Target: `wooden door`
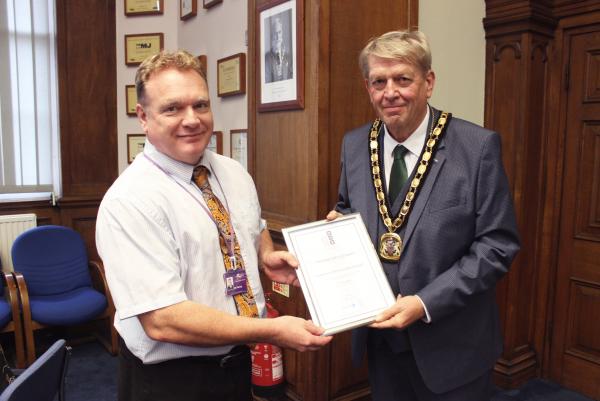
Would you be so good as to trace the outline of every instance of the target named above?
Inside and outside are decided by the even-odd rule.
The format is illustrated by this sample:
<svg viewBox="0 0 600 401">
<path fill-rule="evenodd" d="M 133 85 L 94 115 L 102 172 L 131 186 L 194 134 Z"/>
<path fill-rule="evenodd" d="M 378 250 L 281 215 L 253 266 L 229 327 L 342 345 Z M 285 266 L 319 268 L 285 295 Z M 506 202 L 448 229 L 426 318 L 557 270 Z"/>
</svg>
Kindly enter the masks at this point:
<svg viewBox="0 0 600 401">
<path fill-rule="evenodd" d="M 559 240 L 557 244 L 558 263 L 550 355 L 550 368 L 551 378 L 565 386 L 581 392 L 595 399 L 600 399 L 600 23 L 577 32 L 567 33 L 564 44 L 568 60 L 568 76 L 565 80 L 568 84 L 566 101 L 563 177 Z"/>
</svg>

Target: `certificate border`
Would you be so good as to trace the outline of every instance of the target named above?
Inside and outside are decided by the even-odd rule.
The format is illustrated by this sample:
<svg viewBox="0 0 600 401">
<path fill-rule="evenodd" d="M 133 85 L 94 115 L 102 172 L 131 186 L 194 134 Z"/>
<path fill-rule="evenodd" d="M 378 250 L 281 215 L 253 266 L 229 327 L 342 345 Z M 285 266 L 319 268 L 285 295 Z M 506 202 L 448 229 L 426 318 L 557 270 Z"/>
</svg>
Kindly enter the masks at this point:
<svg viewBox="0 0 600 401">
<path fill-rule="evenodd" d="M 160 52 L 164 49 L 164 33 L 143 33 L 141 34 L 128 34 L 124 35 L 124 42 L 125 46 L 124 50 L 125 54 L 125 64 L 128 66 L 136 66 L 141 64 L 144 60 L 134 61 L 129 61 L 127 46 L 129 40 L 133 41 L 138 40 L 142 37 L 154 37 L 155 39 L 159 39 L 160 45 L 160 49 L 153 54 Z"/>
<path fill-rule="evenodd" d="M 302 261 L 297 271 L 298 276 L 303 292 L 311 317 L 316 324 L 323 327 L 325 331 L 323 335 L 330 335 L 374 322 L 377 314 L 386 308 L 394 304 L 395 300 L 393 293 L 384 272 L 362 219 L 358 213 L 354 213 L 339 218 L 333 221 L 327 221 L 323 220 L 292 227 L 281 229 L 288 249 L 292 254 L 296 255 L 296 251 L 294 247 L 295 239 L 294 237 L 299 234 L 322 226 L 338 224 L 350 221 L 355 225 L 358 230 L 361 242 L 368 253 L 367 257 L 376 279 L 379 287 L 386 302 L 385 307 L 380 310 L 364 313 L 355 319 L 346 319 L 342 323 L 336 324 L 324 325 L 323 318 L 319 312 L 315 297 L 315 292 L 311 284 L 310 278 L 305 275 L 309 272 L 302 269 Z"/>
<path fill-rule="evenodd" d="M 245 53 L 239 53 L 217 60 L 217 93 L 218 97 L 224 97 L 247 93 L 246 92 L 246 70 Z M 221 65 L 231 62 L 237 59 L 238 61 L 238 69 L 235 73 L 239 86 L 229 92 L 221 91 L 221 81 L 224 79 L 221 74 Z"/>
<path fill-rule="evenodd" d="M 126 85 L 125 88 L 125 93 L 126 103 L 125 101 L 126 114 L 129 116 L 136 116 L 137 114 L 135 107 L 135 104 L 133 110 L 130 111 L 129 106 L 132 100 L 132 96 L 136 96 L 136 105 L 137 103 L 137 99 L 136 92 L 135 94 L 136 89 L 135 85 Z M 130 93 L 130 90 L 133 90 L 133 94 Z"/>
<path fill-rule="evenodd" d="M 141 152 L 134 154 L 132 153 L 135 151 L 136 147 L 135 145 L 140 142 L 145 142 L 145 134 L 127 134 L 127 150 L 128 164 L 131 164 L 136 156 Z"/>
</svg>

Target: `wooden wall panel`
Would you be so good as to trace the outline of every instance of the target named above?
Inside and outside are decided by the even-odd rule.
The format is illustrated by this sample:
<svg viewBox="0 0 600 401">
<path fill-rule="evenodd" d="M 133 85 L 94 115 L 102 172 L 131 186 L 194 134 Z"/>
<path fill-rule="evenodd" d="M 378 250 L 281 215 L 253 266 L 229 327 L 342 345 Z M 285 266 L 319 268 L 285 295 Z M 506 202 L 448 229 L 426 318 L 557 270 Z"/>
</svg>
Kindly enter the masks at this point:
<svg viewBox="0 0 600 401">
<path fill-rule="evenodd" d="M 103 194 L 118 175 L 117 152 L 116 70 L 115 65 L 116 55 L 115 0 L 91 0 L 83 2 L 76 0 L 58 0 L 57 5 L 57 24 L 61 151 L 63 194 L 65 198 L 81 196 L 97 196 Z"/>
</svg>

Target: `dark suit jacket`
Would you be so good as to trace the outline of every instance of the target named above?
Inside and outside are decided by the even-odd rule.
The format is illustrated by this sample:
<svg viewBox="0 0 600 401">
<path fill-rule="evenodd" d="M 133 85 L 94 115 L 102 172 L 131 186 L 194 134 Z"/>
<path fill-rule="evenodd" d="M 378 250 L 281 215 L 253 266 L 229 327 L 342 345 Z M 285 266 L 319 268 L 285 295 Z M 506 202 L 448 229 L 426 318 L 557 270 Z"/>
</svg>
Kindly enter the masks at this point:
<svg viewBox="0 0 600 401">
<path fill-rule="evenodd" d="M 452 118 L 440 143 L 429 172 L 401 232 L 404 243 L 403 252 L 399 263 L 382 263 L 393 291 L 405 295 L 418 295 L 427 307 L 432 320 L 429 324 L 418 321 L 406 330 L 412 351 L 424 382 L 434 393 L 443 393 L 467 383 L 490 370 L 501 353 L 502 343 L 495 294 L 495 284 L 507 271 L 520 246 L 511 194 L 502 163 L 500 138 L 498 134 L 457 118 Z M 378 211 L 370 169 L 369 135 L 370 123 L 346 134 L 342 144 L 339 198 L 336 209 L 342 213 L 360 212 L 376 248 L 381 234 L 386 231 Z M 353 331 L 352 353 L 354 361 L 361 360 L 365 350 L 368 330 L 376 330 L 363 327 Z M 408 181 L 392 208 L 392 216 L 396 216 L 409 185 Z M 438 111 L 432 109 L 437 122 Z"/>
</svg>

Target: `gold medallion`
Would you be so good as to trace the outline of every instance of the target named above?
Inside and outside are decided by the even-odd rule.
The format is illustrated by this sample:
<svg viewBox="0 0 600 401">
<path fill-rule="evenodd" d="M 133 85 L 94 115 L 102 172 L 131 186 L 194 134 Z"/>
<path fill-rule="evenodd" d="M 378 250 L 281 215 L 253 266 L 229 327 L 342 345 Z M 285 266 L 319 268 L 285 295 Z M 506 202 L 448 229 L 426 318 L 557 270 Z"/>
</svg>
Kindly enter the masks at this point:
<svg viewBox="0 0 600 401">
<path fill-rule="evenodd" d="M 380 239 L 379 248 L 379 253 L 382 258 L 389 261 L 399 261 L 402 249 L 402 241 L 401 236 L 394 232 L 389 232 L 383 234 Z"/>
</svg>

